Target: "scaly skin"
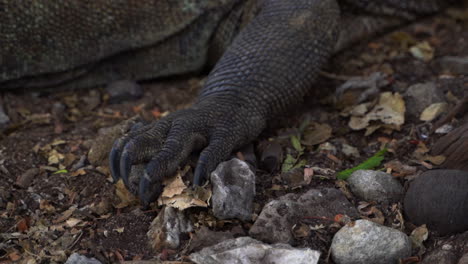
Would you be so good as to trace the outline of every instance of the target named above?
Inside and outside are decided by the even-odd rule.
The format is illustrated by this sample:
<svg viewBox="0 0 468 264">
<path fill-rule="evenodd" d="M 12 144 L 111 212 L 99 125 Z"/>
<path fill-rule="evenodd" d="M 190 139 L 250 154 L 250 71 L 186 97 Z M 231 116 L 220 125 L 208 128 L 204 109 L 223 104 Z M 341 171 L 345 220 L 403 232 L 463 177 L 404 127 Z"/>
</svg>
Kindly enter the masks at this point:
<svg viewBox="0 0 468 264">
<path fill-rule="evenodd" d="M 8 88 L 47 85 L 87 86 L 103 84 L 116 79 L 129 78 L 140 80 L 197 70 L 210 61 L 209 56 L 221 57 L 211 72 L 194 105 L 188 109 L 175 112 L 160 121 L 135 128 L 115 143 L 110 155 L 110 169 L 115 180 L 122 178 L 129 189 L 137 191 L 144 204 L 154 201 L 162 190 L 161 179 L 174 173 L 193 151 L 201 151 L 195 174 L 194 184 L 200 184 L 207 175 L 234 150 L 256 138 L 264 128 L 268 119 L 301 100 L 311 87 L 319 70 L 335 50 L 339 50 L 357 39 L 379 31 L 384 27 L 397 25 L 415 17 L 420 13 L 425 14 L 439 10 L 444 0 L 407 1 L 387 0 L 378 2 L 367 0 L 349 0 L 340 2 L 344 15 L 340 17 L 340 7 L 335 0 L 254 0 L 248 1 L 226 0 L 188 0 L 180 1 L 160 0 L 154 6 L 150 2 L 94 1 L 87 4 L 77 1 L 58 3 L 51 1 L 30 1 L 27 13 L 19 11 L 22 1 L 0 1 L 0 32 L 6 41 L 0 48 L 0 86 Z M 147 164 L 144 176 L 139 179 L 139 186 L 133 186 L 128 177 L 132 164 Z M 27 24 L 25 19 L 37 19 L 37 24 Z M 355 16 L 356 10 L 366 10 L 366 14 Z M 340 23 L 348 25 L 340 27 Z"/>
</svg>

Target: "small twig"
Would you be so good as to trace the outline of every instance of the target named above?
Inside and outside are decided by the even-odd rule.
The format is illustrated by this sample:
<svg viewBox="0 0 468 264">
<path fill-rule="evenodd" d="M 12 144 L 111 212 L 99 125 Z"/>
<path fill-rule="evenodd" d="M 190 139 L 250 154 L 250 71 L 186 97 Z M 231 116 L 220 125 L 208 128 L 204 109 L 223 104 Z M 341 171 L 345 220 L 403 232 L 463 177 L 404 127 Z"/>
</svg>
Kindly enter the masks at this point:
<svg viewBox="0 0 468 264">
<path fill-rule="evenodd" d="M 81 231 L 80 232 L 78 236 L 73 242 L 67 249 L 69 250 L 73 248 L 78 242 L 80 240 L 84 233 L 85 232 Z"/>
</svg>

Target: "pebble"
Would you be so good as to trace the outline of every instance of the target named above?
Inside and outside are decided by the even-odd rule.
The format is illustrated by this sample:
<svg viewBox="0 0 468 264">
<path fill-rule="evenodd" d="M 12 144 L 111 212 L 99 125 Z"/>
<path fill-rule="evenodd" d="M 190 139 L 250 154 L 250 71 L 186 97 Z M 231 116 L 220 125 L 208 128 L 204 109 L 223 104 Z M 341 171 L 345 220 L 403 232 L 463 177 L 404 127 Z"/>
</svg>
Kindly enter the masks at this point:
<svg viewBox="0 0 468 264">
<path fill-rule="evenodd" d="M 213 214 L 219 219 L 226 219 L 235 218 L 246 221 L 252 219 L 253 205 L 253 201 L 255 194 L 255 175 L 252 171 L 247 163 L 236 158 L 221 163 L 211 175 L 212 190 L 213 190 L 212 202 Z"/>
<path fill-rule="evenodd" d="M 420 115 L 425 108 L 434 103 L 444 102 L 444 96 L 441 90 L 437 88 L 436 84 L 433 82 L 428 82 L 422 83 L 415 84 L 407 88 L 406 92 L 404 96 L 405 104 L 411 107 L 406 107 L 407 115 L 411 118 L 415 119 L 419 119 Z"/>
<path fill-rule="evenodd" d="M 351 190 L 355 195 L 361 199 L 368 201 L 385 202 L 398 202 L 402 198 L 403 194 L 403 188 L 401 184 L 391 175 L 387 173 L 378 171 L 368 170 L 357 170 L 348 178 L 348 182 Z"/>
<path fill-rule="evenodd" d="M 152 222 L 149 230 L 147 234 L 151 245 L 154 250 L 159 251 L 165 248 L 173 249 L 177 249 L 180 244 L 180 237 L 183 233 L 187 233 L 193 231 L 193 226 L 189 219 L 186 218 L 183 212 L 171 207 L 165 207 Z"/>
<path fill-rule="evenodd" d="M 468 231 L 454 236 L 450 236 L 443 238 L 438 238 L 436 243 L 432 244 L 434 247 L 426 253 L 423 257 L 421 264 L 431 264 L 435 263 L 452 264 L 468 264 Z M 465 251 L 462 250 L 465 249 Z"/>
<path fill-rule="evenodd" d="M 109 95 L 109 103 L 113 104 L 138 99 L 142 97 L 144 93 L 143 88 L 137 83 L 133 81 L 129 80 L 120 80 L 111 83 L 105 87 L 106 90 Z"/>
<path fill-rule="evenodd" d="M 101 264 L 101 262 L 94 258 L 89 258 L 85 256 L 81 255 L 77 253 L 73 253 L 72 256 L 71 254 L 65 263 L 66 264 Z"/>
<path fill-rule="evenodd" d="M 291 193 L 272 201 L 265 205 L 257 219 L 249 231 L 250 236 L 265 242 L 272 243 L 292 243 L 294 238 L 291 231 L 293 226 L 299 222 L 301 218 L 309 216 L 318 217 L 323 217 L 332 219 L 338 214 L 343 214 L 353 218 L 359 217 L 354 206 L 349 202 L 341 191 L 333 188 L 324 188 L 320 189 L 312 189 L 303 194 L 295 194 Z"/>
<path fill-rule="evenodd" d="M 344 143 L 343 145 L 342 143 L 342 149 L 341 149 L 344 155 L 349 156 L 347 157 L 359 158 L 360 156 L 359 150 L 357 148 L 350 145 Z"/>
<path fill-rule="evenodd" d="M 213 246 L 205 248 L 198 252 L 194 253 L 189 256 L 190 260 L 196 263 L 201 264 L 237 263 L 248 264 L 282 264 L 286 263 L 303 264 L 315 264 L 319 262 L 320 252 L 307 248 L 294 248 L 287 244 L 279 244 L 269 245 L 248 237 L 239 237 L 239 238 L 227 240 Z"/>
<path fill-rule="evenodd" d="M 10 119 L 6 113 L 5 113 L 3 108 L 1 104 L 0 107 L 0 127 L 7 125 L 10 121 Z"/>
<path fill-rule="evenodd" d="M 34 179 L 40 172 L 41 171 L 37 168 L 33 168 L 29 169 L 23 173 L 17 178 L 16 185 L 24 189 L 28 188 L 32 183 Z"/>
<path fill-rule="evenodd" d="M 445 235 L 452 234 L 468 230 L 468 172 L 456 170 L 431 170 L 425 172 L 416 178 L 410 185 L 404 199 L 404 212 L 412 223 L 418 225 L 426 224 L 430 231 L 436 231 L 441 235 Z"/>
<path fill-rule="evenodd" d="M 358 220 L 353 223 L 347 225 L 341 228 L 335 235 L 332 241 L 331 250 L 331 254 L 334 261 L 338 264 L 347 264 L 368 263 L 379 264 L 398 263 L 399 259 L 408 258 L 411 254 L 411 241 L 404 233 L 395 229 L 380 225 L 368 220 Z"/>
</svg>

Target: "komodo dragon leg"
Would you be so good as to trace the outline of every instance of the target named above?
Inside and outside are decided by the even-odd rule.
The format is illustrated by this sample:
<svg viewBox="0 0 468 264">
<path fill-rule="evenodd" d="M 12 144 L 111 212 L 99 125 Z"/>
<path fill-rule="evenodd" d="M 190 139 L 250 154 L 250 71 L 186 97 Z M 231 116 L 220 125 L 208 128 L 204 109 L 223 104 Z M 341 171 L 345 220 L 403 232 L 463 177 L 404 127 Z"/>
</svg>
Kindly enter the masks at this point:
<svg viewBox="0 0 468 264">
<path fill-rule="evenodd" d="M 191 151 L 202 150 L 194 173 L 194 184 L 200 184 L 217 165 L 228 157 L 233 150 L 242 146 L 256 138 L 265 127 L 268 119 L 301 100 L 314 81 L 318 71 L 327 60 L 332 52 L 335 44 L 339 19 L 339 7 L 335 0 L 309 0 L 287 1 L 264 1 L 259 13 L 238 35 L 212 70 L 194 105 L 188 109 L 175 112 L 161 120 L 133 131 L 116 141 L 110 155 L 110 167 L 114 179 L 122 178 L 127 184 L 130 170 L 133 164 L 148 162 L 145 172 L 139 183 L 139 196 L 144 204 L 155 200 L 162 191 L 162 178 L 173 175 L 180 164 L 186 161 Z"/>
<path fill-rule="evenodd" d="M 111 172 L 115 180 L 122 179 L 131 190 L 137 189 L 141 200 L 145 205 L 155 200 L 162 191 L 162 180 L 166 177 L 174 174 L 177 168 L 186 161 L 192 151 L 201 151 L 194 175 L 194 184 L 199 185 L 215 167 L 229 156 L 232 151 L 255 139 L 265 127 L 267 120 L 301 100 L 313 84 L 319 70 L 336 48 L 340 15 L 338 3 L 334 0 L 265 0 L 255 18 L 240 32 L 215 66 L 200 93 L 197 101 L 191 108 L 173 113 L 160 121 L 138 128 L 116 141 L 110 155 Z M 411 20 L 414 13 L 430 13 L 438 10 L 444 2 L 439 0 L 421 1 L 400 1 L 392 0 L 380 1 L 378 6 L 375 1 L 349 0 L 356 7 L 372 13 L 387 15 L 398 15 L 398 9 L 402 19 Z M 144 175 L 140 177 L 139 186 L 130 186 L 129 175 L 132 165 L 147 163 Z"/>
</svg>

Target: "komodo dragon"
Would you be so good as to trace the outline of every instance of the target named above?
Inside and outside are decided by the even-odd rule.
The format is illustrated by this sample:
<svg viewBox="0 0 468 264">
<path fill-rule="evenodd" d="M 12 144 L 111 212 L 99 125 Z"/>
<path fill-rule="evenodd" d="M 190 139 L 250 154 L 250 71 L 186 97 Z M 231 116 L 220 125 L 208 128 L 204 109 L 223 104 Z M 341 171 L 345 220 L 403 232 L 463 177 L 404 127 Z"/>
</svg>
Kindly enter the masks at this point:
<svg viewBox="0 0 468 264">
<path fill-rule="evenodd" d="M 141 80 L 196 71 L 217 61 L 193 106 L 173 113 L 159 121 L 135 129 L 116 141 L 110 155 L 110 169 L 115 180 L 122 178 L 128 187 L 128 175 L 132 164 L 147 163 L 145 175 L 140 178 L 139 186 L 130 186 L 138 190 L 140 199 L 146 204 L 156 199 L 162 189 L 161 179 L 174 173 L 194 149 L 201 151 L 194 175 L 194 183 L 198 184 L 222 161 L 234 150 L 255 139 L 265 127 L 267 120 L 301 100 L 313 84 L 319 70 L 331 55 L 356 40 L 382 30 L 440 10 L 450 2 L 445 0 L 298 0 L 205 0 L 103 1 L 0 0 L 0 88 L 7 88 L 52 86 L 79 87 L 102 85 L 118 79 L 132 79 Z"/>
</svg>

